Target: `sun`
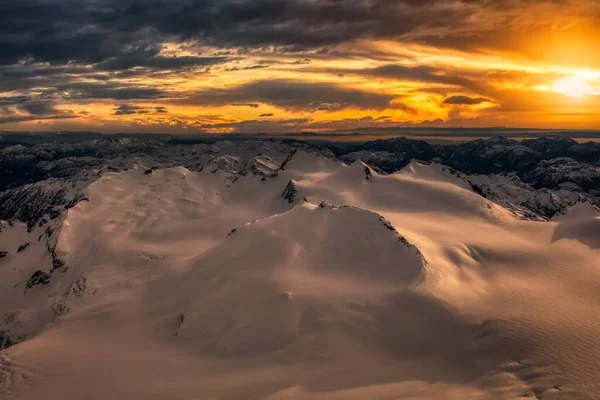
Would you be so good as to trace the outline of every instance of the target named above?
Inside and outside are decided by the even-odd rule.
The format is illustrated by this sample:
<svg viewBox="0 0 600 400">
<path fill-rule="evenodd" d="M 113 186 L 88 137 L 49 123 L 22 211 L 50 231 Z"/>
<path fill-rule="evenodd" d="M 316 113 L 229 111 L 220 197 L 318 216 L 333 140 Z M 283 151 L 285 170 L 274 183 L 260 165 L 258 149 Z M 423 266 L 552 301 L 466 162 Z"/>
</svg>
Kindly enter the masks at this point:
<svg viewBox="0 0 600 400">
<path fill-rule="evenodd" d="M 598 78 L 599 75 L 591 72 L 582 72 L 575 75 L 563 78 L 553 84 L 552 89 L 556 92 L 575 98 L 581 98 L 590 95 L 600 95 L 599 91 L 589 84 L 590 82 Z"/>
</svg>

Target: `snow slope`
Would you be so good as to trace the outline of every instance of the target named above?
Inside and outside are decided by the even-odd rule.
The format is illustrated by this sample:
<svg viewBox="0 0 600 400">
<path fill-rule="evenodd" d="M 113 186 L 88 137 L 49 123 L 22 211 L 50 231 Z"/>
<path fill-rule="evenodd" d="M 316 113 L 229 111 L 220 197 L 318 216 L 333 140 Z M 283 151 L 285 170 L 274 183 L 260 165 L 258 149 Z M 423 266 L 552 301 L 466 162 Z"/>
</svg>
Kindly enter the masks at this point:
<svg viewBox="0 0 600 400">
<path fill-rule="evenodd" d="M 360 161 L 349 165 L 300 149 L 282 163 L 262 154 L 254 159 L 256 173 L 232 174 L 225 168 L 232 160 L 225 155 L 197 173 L 183 167 L 146 170 L 146 166 L 101 176 L 84 191 L 85 198 L 57 222 L 56 233 L 37 241 L 46 227 L 2 224 L 0 243 L 11 250 L 0 262 L 0 333 L 19 343 L 0 352 L 0 396 L 4 399 L 359 399 L 572 398 L 595 398 L 600 388 L 600 323 L 593 317 L 600 306 L 600 219 L 593 205 L 580 202 L 548 222 L 522 220 L 512 211 L 475 193 L 472 183 L 438 165 L 413 163 L 395 174 L 381 175 Z M 56 240 L 55 255 L 65 264 L 50 276 L 49 282 L 24 287 L 31 274 L 51 261 L 47 248 Z M 33 243 L 17 254 L 17 247 L 29 240 Z"/>
</svg>

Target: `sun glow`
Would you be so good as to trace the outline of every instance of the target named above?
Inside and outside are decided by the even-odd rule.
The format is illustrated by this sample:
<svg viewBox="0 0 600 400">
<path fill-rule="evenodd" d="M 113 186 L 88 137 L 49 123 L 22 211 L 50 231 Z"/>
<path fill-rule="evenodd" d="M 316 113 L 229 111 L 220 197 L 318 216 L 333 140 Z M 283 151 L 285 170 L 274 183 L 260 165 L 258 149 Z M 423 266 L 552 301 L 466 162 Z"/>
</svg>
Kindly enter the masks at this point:
<svg viewBox="0 0 600 400">
<path fill-rule="evenodd" d="M 553 85 L 552 89 L 556 92 L 575 98 L 580 98 L 591 95 L 600 95 L 599 91 L 593 87 L 590 82 L 598 78 L 600 74 L 589 72 L 583 72 L 575 75 L 563 78 L 558 81 Z"/>
</svg>

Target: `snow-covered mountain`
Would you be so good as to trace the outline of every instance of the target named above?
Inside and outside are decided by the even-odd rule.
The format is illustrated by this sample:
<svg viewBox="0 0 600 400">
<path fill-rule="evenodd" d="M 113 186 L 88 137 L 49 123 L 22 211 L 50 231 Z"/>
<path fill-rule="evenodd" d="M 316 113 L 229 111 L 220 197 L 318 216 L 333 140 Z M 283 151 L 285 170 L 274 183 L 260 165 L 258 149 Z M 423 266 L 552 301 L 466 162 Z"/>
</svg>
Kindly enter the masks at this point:
<svg viewBox="0 0 600 400">
<path fill-rule="evenodd" d="M 456 145 L 439 145 L 403 138 L 372 141 L 339 153 L 340 158 L 348 163 L 359 159 L 383 171 L 390 173 L 402 169 L 414 159 L 424 161 L 436 161 L 466 174 L 516 174 L 521 180 L 538 188 L 556 189 L 563 186 L 571 190 L 591 193 L 597 197 L 600 183 L 600 143 L 594 142 L 580 143 L 568 138 L 554 137 L 517 141 L 500 137 L 486 140 L 478 140 Z"/>
<path fill-rule="evenodd" d="M 600 388 L 596 377 L 600 370 L 599 324 L 593 317 L 600 304 L 600 220 L 595 163 L 588 150 L 563 150 L 579 145 L 536 141 L 523 146 L 506 140 L 479 141 L 459 148 L 453 164 L 418 142 L 373 143 L 346 153 L 292 141 L 231 141 L 183 144 L 170 141 L 120 138 L 80 143 L 6 147 L 0 151 L 1 184 L 0 209 L 0 397 L 33 400 L 50 394 L 69 399 L 211 399 L 520 398 L 593 398 Z M 494 171 L 473 171 L 465 147 L 479 160 L 484 147 Z M 527 167 L 503 170 L 528 158 Z M 408 158 L 413 157 L 399 169 L 390 166 Z"/>
</svg>

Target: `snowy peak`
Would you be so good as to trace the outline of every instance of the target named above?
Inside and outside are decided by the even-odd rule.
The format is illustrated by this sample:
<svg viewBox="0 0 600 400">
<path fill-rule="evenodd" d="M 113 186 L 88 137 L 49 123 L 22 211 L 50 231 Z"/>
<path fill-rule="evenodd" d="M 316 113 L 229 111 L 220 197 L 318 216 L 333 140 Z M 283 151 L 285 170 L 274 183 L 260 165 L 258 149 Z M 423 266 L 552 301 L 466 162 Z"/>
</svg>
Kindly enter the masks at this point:
<svg viewBox="0 0 600 400">
<path fill-rule="evenodd" d="M 509 173 L 518 175 L 524 182 L 531 184 L 536 188 L 565 189 L 580 191 L 599 197 L 600 181 L 598 168 L 600 164 L 600 144 L 594 142 L 578 143 L 571 139 L 559 137 L 552 137 L 519 141 L 499 137 L 486 140 L 478 140 L 456 145 L 437 145 L 405 138 L 371 141 L 338 156 L 344 161 L 349 163 L 361 160 L 378 169 L 387 173 L 393 173 L 406 167 L 413 160 L 438 162 L 468 175 L 499 174 Z"/>
<path fill-rule="evenodd" d="M 0 394 L 35 400 L 67 388 L 78 397 L 153 398 L 266 398 L 273 399 L 414 397 L 417 392 L 422 398 L 543 397 L 589 398 L 600 389 L 590 366 L 597 365 L 595 342 L 600 326 L 592 316 L 600 308 L 598 267 L 599 227 L 593 176 L 594 149 L 564 141 L 549 153 L 557 155 L 565 145 L 580 152 L 576 158 L 544 160 L 541 145 L 499 139 L 443 148 L 407 139 L 368 143 L 355 153 L 336 152 L 303 144 L 271 141 L 223 141 L 215 144 L 141 140 L 103 140 L 82 144 L 50 144 L 0 154 L 0 220 L 0 271 Z M 112 371 L 103 375 L 110 393 L 96 385 L 98 371 Z"/>
<path fill-rule="evenodd" d="M 564 214 L 570 207 L 582 202 L 600 206 L 600 200 L 585 193 L 566 190 L 552 190 L 544 188 L 537 189 L 521 180 L 518 175 L 514 174 L 467 175 L 451 168 L 437 163 L 428 163 L 413 161 L 400 172 L 409 174 L 420 179 L 451 183 L 475 193 L 486 199 L 495 203 L 507 209 L 517 218 L 529 220 L 546 221 L 557 215 Z"/>
<path fill-rule="evenodd" d="M 588 202 L 592 204 L 600 204 L 594 197 L 581 193 L 564 190 L 535 189 L 530 185 L 521 181 L 517 175 L 474 175 L 463 178 L 472 185 L 474 191 L 486 198 L 508 209 L 519 218 L 544 221 L 567 212 L 570 207 L 582 202 Z"/>
<path fill-rule="evenodd" d="M 408 248 L 382 224 L 379 215 L 352 207 L 320 208 L 305 204 L 284 213 L 266 218 L 240 228 L 223 244 L 204 256 L 194 261 L 179 286 L 179 292 L 188 306 L 178 312 L 186 318 L 177 328 L 177 339 L 198 341 L 209 351 L 234 357 L 244 357 L 275 352 L 294 352 L 307 341 L 323 351 L 327 332 L 341 334 L 350 341 L 362 336 L 361 320 L 377 314 L 381 307 L 387 307 L 384 299 L 388 296 L 410 296 L 411 287 L 422 280 L 423 269 L 422 260 L 416 252 Z M 346 320 L 352 302 L 371 302 L 374 308 L 358 319 Z M 318 351 L 309 351 L 306 356 L 316 358 Z M 222 263 L 223 259 L 245 261 Z M 220 278 L 216 280 L 210 278 L 218 271 Z M 244 307 L 239 307 L 236 297 L 244 302 Z M 376 346 L 376 337 L 367 345 Z"/>
</svg>

